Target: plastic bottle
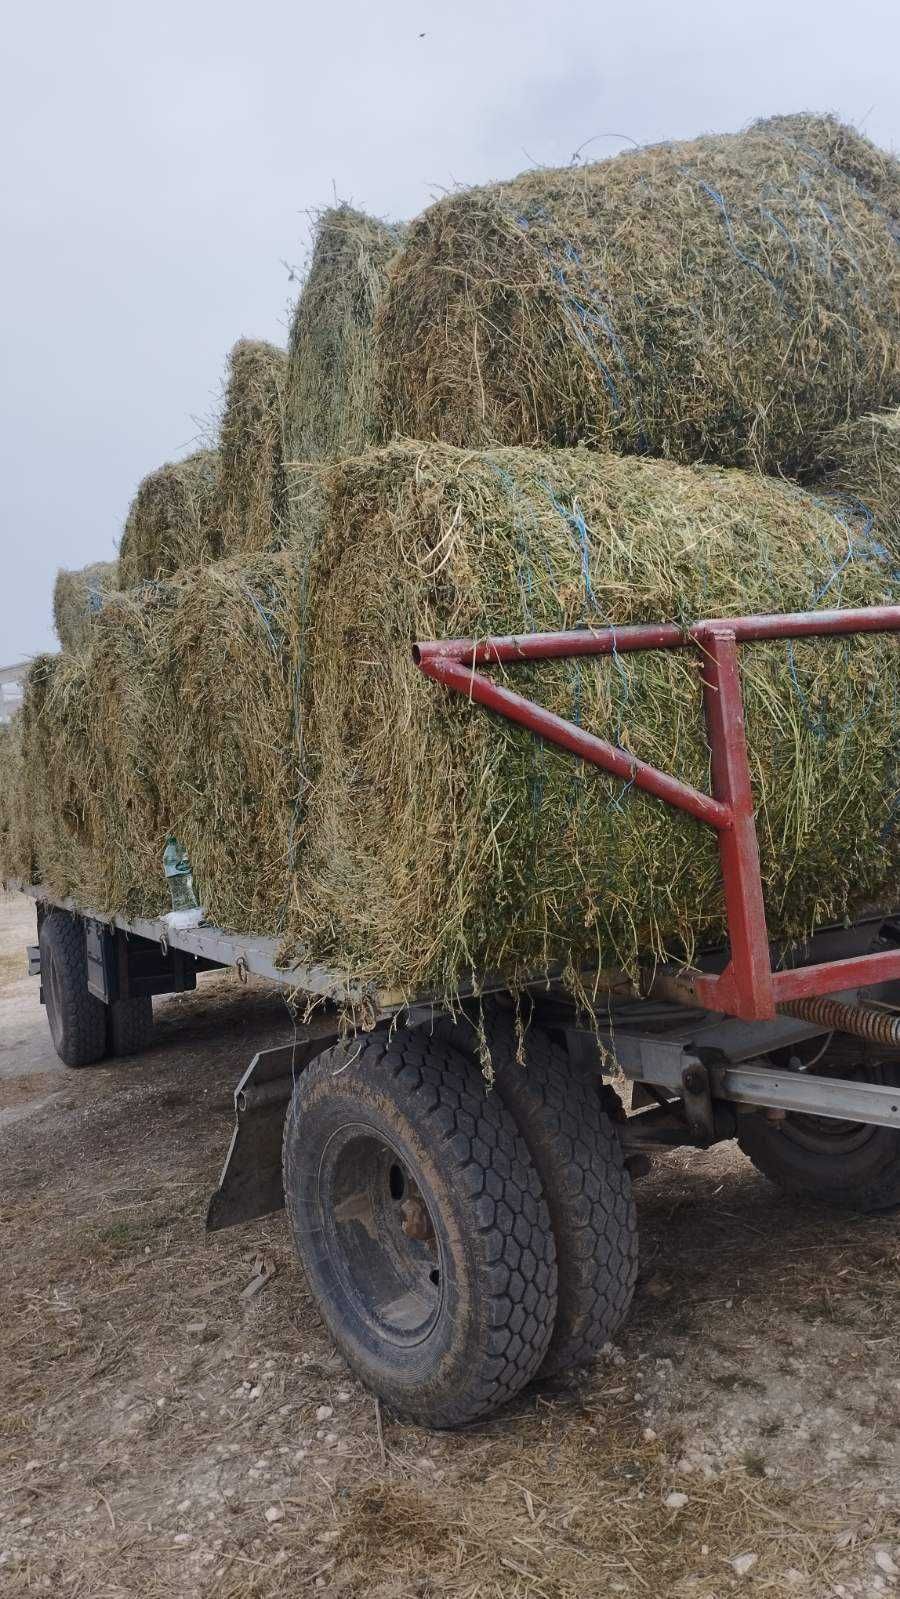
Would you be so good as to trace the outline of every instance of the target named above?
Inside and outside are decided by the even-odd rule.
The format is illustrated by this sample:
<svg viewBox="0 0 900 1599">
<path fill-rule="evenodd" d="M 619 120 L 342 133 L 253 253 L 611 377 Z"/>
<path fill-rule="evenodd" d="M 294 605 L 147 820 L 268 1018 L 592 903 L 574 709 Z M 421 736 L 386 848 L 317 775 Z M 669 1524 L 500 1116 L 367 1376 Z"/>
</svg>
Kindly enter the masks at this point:
<svg viewBox="0 0 900 1599">
<path fill-rule="evenodd" d="M 191 864 L 187 854 L 174 835 L 170 835 L 167 840 L 163 856 L 164 871 L 168 880 L 173 912 L 179 912 L 195 910 L 199 908 L 195 893 Z"/>
</svg>

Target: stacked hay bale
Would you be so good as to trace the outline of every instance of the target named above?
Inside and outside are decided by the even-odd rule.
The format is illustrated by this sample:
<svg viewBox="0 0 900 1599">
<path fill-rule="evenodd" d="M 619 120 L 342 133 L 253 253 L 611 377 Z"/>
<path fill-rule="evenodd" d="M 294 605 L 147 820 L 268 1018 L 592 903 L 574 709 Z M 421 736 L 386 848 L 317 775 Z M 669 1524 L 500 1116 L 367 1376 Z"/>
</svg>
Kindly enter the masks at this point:
<svg viewBox="0 0 900 1599">
<path fill-rule="evenodd" d="M 297 673 L 302 653 L 300 634 L 300 564 L 297 556 L 287 552 L 217 563 L 112 597 L 96 620 L 86 650 L 37 659 L 30 673 L 21 717 L 27 784 L 36 812 L 35 847 L 43 878 L 57 894 L 98 910 L 154 915 L 168 907 L 161 862 L 166 836 L 174 830 L 189 851 L 213 921 L 239 929 L 275 929 L 289 889 L 290 869 L 299 839 L 300 800 L 306 785 L 297 751 L 299 738 Z"/>
<path fill-rule="evenodd" d="M 588 452 L 463 451 L 405 443 L 328 469 L 325 525 L 304 548 L 216 563 L 111 599 L 97 618 L 86 650 L 37 662 L 23 713 L 28 780 L 39 811 L 35 845 L 44 880 L 88 906 L 152 914 L 166 907 L 161 852 L 171 830 L 186 844 L 211 921 L 243 931 L 283 936 L 287 958 L 316 957 L 383 985 L 451 990 L 474 972 L 626 964 L 638 950 L 689 954 L 692 938 L 722 931 L 716 841 L 695 824 L 435 688 L 413 666 L 412 639 L 807 607 L 827 589 L 823 603 L 864 604 L 898 598 L 898 576 L 873 543 L 866 523 L 791 485 L 745 473 Z M 853 646 L 817 642 L 747 648 L 743 665 L 771 931 L 790 937 L 895 888 L 896 643 L 875 638 Z M 523 691 L 703 788 L 710 783 L 695 659 L 680 653 L 542 666 L 514 673 Z"/>
<path fill-rule="evenodd" d="M 780 118 L 731 138 L 698 140 L 448 198 L 418 221 L 398 256 L 396 233 L 344 207 L 323 216 L 287 355 L 243 340 L 234 350 L 220 449 L 151 475 L 140 488 L 121 546 L 122 593 L 108 598 L 78 651 L 35 664 L 21 724 L 23 778 L 39 812 L 33 845 L 43 880 L 86 905 L 152 914 L 166 907 L 161 850 L 173 830 L 188 850 L 212 922 L 282 939 L 285 960 L 317 959 L 378 985 L 448 992 L 491 969 L 508 975 L 626 965 L 647 954 L 690 956 L 693 941 L 723 932 L 716 839 L 686 817 L 577 763 L 426 681 L 410 658 L 413 639 L 898 601 L 897 418 L 866 413 L 900 404 L 900 168 L 832 119 Z M 749 646 L 742 655 L 768 914 L 773 934 L 792 938 L 867 901 L 896 901 L 898 889 L 896 639 Z M 696 660 L 690 651 L 515 669 L 517 687 L 703 789 L 710 783 Z M 375 427 L 440 439 L 371 447 Z M 817 491 L 729 465 L 803 473 Z"/>
<path fill-rule="evenodd" d="M 6 880 L 33 881 L 35 867 L 31 821 L 32 809 L 26 790 L 26 773 L 23 755 L 21 716 L 17 715 L 11 722 L 0 726 L 0 883 Z"/>
<path fill-rule="evenodd" d="M 639 950 L 689 954 L 693 938 L 722 932 L 722 908 L 715 838 L 693 821 L 533 740 L 528 734 L 434 687 L 411 663 L 410 640 L 809 608 L 829 584 L 826 604 L 862 605 L 900 599 L 898 576 L 876 553 L 865 529 L 792 485 L 741 472 L 584 452 L 462 451 L 440 446 L 398 445 L 332 471 L 327 529 L 310 574 L 310 741 L 318 760 L 294 933 L 300 946 L 371 979 L 442 990 L 483 971 L 628 964 Z M 890 826 L 895 790 L 897 642 L 882 637 L 852 646 L 825 642 L 747 647 L 743 665 L 767 904 L 773 933 L 795 934 L 897 886 L 897 844 Z M 594 662 L 547 663 L 513 672 L 515 687 L 648 760 L 708 790 L 709 776 L 696 662 L 691 652 L 666 652 Z"/>
<path fill-rule="evenodd" d="M 900 561 L 900 409 L 889 412 L 867 415 L 837 427 L 827 434 L 822 444 L 820 464 L 825 484 L 835 492 L 850 497 L 872 515 L 876 534 L 891 551 L 896 561 Z"/>
<path fill-rule="evenodd" d="M 118 561 L 92 563 L 79 570 L 59 569 L 55 583 L 53 595 L 53 614 L 55 630 L 62 648 L 77 649 L 87 643 L 92 619 L 102 606 L 106 597 L 119 587 Z"/>
<path fill-rule="evenodd" d="M 308 275 L 294 312 L 289 341 L 289 361 L 285 395 L 286 455 L 292 461 L 305 462 L 361 453 L 374 437 L 375 377 L 373 323 L 384 290 L 388 265 L 398 248 L 401 231 L 344 205 L 324 211 L 319 219 Z"/>
<path fill-rule="evenodd" d="M 286 505 L 283 460 L 283 394 L 287 365 L 287 352 L 267 342 L 243 339 L 236 344 L 228 357 L 228 378 L 219 438 L 220 470 L 217 520 L 223 555 L 260 551 L 271 547 L 283 535 Z"/>
<path fill-rule="evenodd" d="M 142 582 L 164 578 L 184 568 L 207 563 L 221 555 L 221 533 L 215 518 L 219 487 L 219 459 L 217 451 L 200 450 L 179 463 L 169 463 L 149 474 L 141 483 L 129 511 L 119 549 L 119 571 L 122 588 L 130 588 Z"/>
<path fill-rule="evenodd" d="M 402 434 L 459 444 L 587 445 L 690 462 L 708 460 L 800 476 L 815 467 L 822 436 L 843 419 L 900 402 L 900 163 L 830 118 L 785 117 L 755 124 L 744 133 L 635 150 L 594 165 L 528 173 L 510 183 L 452 194 L 415 222 L 393 267 L 378 320 L 380 436 Z"/>
</svg>

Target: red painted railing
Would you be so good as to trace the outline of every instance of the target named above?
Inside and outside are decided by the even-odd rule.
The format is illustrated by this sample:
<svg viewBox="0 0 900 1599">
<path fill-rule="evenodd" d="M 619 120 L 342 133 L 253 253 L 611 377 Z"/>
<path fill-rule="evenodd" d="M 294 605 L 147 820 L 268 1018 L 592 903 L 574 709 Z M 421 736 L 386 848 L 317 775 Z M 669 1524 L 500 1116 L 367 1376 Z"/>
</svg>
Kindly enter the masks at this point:
<svg viewBox="0 0 900 1599">
<path fill-rule="evenodd" d="M 730 960 L 721 975 L 690 971 L 691 990 L 703 1007 L 750 1020 L 771 1019 L 781 1003 L 900 977 L 900 949 L 779 972 L 772 970 L 747 751 L 738 646 L 744 642 L 900 631 L 900 606 L 743 617 L 698 622 L 685 629 L 669 623 L 469 640 L 419 642 L 413 648 L 414 660 L 424 674 L 594 765 L 684 811 L 717 831 L 730 947 Z M 713 795 L 707 795 L 518 694 L 476 669 L 484 666 L 694 646 L 700 651 L 705 717 L 710 752 Z"/>
</svg>

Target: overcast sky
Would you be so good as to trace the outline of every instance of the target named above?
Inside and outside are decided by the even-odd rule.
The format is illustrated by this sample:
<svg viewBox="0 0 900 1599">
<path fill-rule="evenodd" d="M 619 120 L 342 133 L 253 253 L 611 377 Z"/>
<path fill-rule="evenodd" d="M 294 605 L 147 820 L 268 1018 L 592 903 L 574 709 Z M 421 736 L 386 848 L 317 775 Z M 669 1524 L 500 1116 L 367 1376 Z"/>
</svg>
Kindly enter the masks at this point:
<svg viewBox="0 0 900 1599">
<path fill-rule="evenodd" d="M 760 0 L 740 6 L 721 0 L 605 3 L 601 0 L 379 0 L 240 0 L 154 0 L 148 4 L 33 0 L 4 14 L 0 92 L 3 389 L 0 398 L 0 666 L 52 646 L 50 595 L 56 567 L 112 557 L 136 482 L 151 468 L 189 450 L 218 405 L 225 353 L 241 334 L 284 341 L 292 288 L 285 263 L 302 265 L 308 241 L 308 212 L 337 196 L 390 219 L 411 217 L 447 187 L 508 176 L 528 165 L 565 163 L 589 139 L 585 157 L 613 153 L 626 143 L 736 129 L 757 115 L 796 110 L 832 110 L 862 126 L 880 145 L 900 147 L 900 5 L 897 0 Z"/>
</svg>

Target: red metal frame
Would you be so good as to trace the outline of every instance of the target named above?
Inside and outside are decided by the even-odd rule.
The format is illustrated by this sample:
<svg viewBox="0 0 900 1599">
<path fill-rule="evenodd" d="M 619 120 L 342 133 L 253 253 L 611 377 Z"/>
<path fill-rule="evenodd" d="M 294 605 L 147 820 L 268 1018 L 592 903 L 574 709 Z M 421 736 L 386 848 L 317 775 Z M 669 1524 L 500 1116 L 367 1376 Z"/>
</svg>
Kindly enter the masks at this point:
<svg viewBox="0 0 900 1599">
<path fill-rule="evenodd" d="M 781 971 L 772 971 L 746 742 L 738 647 L 743 642 L 900 631 L 900 605 L 864 609 L 756 616 L 700 621 L 685 629 L 669 623 L 469 640 L 418 642 L 413 649 L 414 662 L 428 676 L 596 766 L 690 814 L 715 830 L 718 836 L 730 949 L 729 963 L 720 975 L 689 971 L 691 991 L 705 1008 L 751 1020 L 772 1019 L 781 1003 L 900 977 L 900 950 Z M 484 666 L 694 646 L 701 650 L 704 711 L 711 755 L 712 797 L 550 712 L 475 669 Z"/>
</svg>

